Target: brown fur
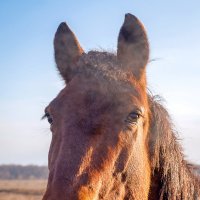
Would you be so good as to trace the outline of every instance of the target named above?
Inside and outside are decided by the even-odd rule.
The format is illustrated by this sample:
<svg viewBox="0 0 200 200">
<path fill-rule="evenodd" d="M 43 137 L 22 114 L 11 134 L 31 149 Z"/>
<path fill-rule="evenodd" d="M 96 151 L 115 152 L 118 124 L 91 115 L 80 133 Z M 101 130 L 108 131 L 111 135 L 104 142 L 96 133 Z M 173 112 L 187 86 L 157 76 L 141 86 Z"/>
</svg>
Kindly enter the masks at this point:
<svg viewBox="0 0 200 200">
<path fill-rule="evenodd" d="M 62 23 L 57 30 L 54 41 L 56 63 L 59 71 L 67 85 L 47 107 L 45 111 L 51 125 L 52 141 L 49 153 L 49 176 L 47 188 L 43 200 L 145 200 L 167 199 L 174 200 L 199 199 L 199 180 L 192 167 L 188 165 L 184 158 L 169 116 L 164 107 L 150 95 L 147 95 L 146 80 L 146 67 L 149 57 L 149 45 L 144 27 L 138 19 L 131 14 L 127 14 L 119 35 L 117 56 L 107 52 L 91 51 L 85 54 L 75 36 L 66 24 Z"/>
<path fill-rule="evenodd" d="M 48 184 L 43 200 L 60 200 L 64 199 L 79 200 L 93 200 L 97 199 L 112 200 L 130 199 L 141 200 L 147 200 L 150 186 L 150 161 L 148 157 L 147 135 L 149 120 L 149 114 L 148 101 L 146 91 L 146 77 L 145 70 L 149 55 L 148 51 L 143 52 L 143 46 L 136 48 L 136 43 L 148 46 L 145 31 L 140 22 L 133 16 L 127 13 L 122 29 L 127 31 L 119 33 L 119 39 L 118 56 L 109 53 L 92 51 L 85 55 L 82 50 L 73 33 L 65 23 L 61 24 L 56 33 L 54 42 L 56 63 L 59 70 L 67 85 L 45 110 L 47 116 L 53 120 L 51 127 L 53 136 L 49 154 L 49 171 L 50 169 Z M 137 61 L 134 65 L 128 65 L 133 62 L 132 53 Z M 128 23 L 138 29 L 128 29 L 127 24 Z M 123 54 L 122 47 L 126 49 L 127 54 Z M 145 57 L 139 57 L 140 53 L 146 54 Z M 128 37 L 137 37 L 129 41 Z M 142 35 L 135 34 L 138 30 Z M 127 63 L 122 62 L 126 59 Z"/>
<path fill-rule="evenodd" d="M 144 128 L 142 124 L 143 119 L 141 119 L 137 129 L 132 129 L 132 133 L 126 127 L 124 121 L 129 113 L 137 106 L 143 105 L 148 111 L 147 102 L 144 98 L 144 92 L 138 83 L 135 82 L 134 78 L 128 77 L 117 81 L 116 79 L 121 77 L 120 73 L 113 77 L 108 70 L 104 71 L 100 69 L 105 65 L 99 66 L 97 71 L 94 67 L 82 66 L 80 60 L 80 63 L 77 77 L 72 80 L 69 84 L 47 108 L 48 112 L 51 113 L 54 123 L 52 127 L 53 135 L 52 145 L 50 150 L 49 159 L 50 174 L 47 192 L 44 199 L 54 199 L 59 195 L 59 199 L 78 199 L 82 200 L 87 199 L 147 199 L 148 195 L 150 180 L 150 164 L 147 157 L 147 153 L 146 140 L 148 124 L 148 112 L 145 113 L 144 123 Z M 107 53 L 91 52 L 88 55 L 88 63 L 90 60 L 90 54 L 96 54 L 99 58 L 104 58 Z M 74 184 L 73 193 L 67 192 L 68 183 Z M 67 129 L 69 133 L 60 131 L 62 127 Z M 71 153 L 67 154 L 69 146 L 73 149 Z M 59 118 L 65 120 L 64 124 L 59 122 Z M 61 180 L 65 175 L 69 177 L 65 180 Z M 74 175 L 69 180 L 70 175 Z M 113 54 L 112 57 L 116 59 Z"/>
</svg>

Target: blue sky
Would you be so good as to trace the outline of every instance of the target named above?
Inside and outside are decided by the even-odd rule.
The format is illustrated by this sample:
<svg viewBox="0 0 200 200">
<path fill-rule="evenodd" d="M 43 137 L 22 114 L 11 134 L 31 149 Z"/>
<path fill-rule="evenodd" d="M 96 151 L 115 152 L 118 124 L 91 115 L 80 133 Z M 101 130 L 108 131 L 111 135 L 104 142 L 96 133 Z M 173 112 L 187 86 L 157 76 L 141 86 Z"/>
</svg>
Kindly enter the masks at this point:
<svg viewBox="0 0 200 200">
<path fill-rule="evenodd" d="M 189 160 L 200 163 L 200 157 L 199 153 L 200 147 L 200 79 L 200 11 L 200 1 L 196 0 L 159 1 L 109 0 L 98 1 L 94 0 L 61 0 L 57 1 L 49 0 L 31 0 L 27 1 L 23 0 L 16 1 L 6 0 L 0 2 L 0 51 L 1 55 L 0 64 L 0 158 L 0 163 L 41 164 L 47 164 L 47 156 L 51 135 L 46 121 L 40 121 L 44 108 L 56 95 L 63 88 L 63 83 L 57 72 L 54 62 L 53 53 L 53 40 L 54 34 L 60 22 L 66 21 L 77 36 L 85 51 L 101 48 L 112 51 L 116 49 L 118 33 L 124 19 L 124 14 L 130 12 L 142 20 L 147 30 L 151 47 L 151 58 L 158 58 L 155 62 L 149 64 L 147 73 L 149 86 L 153 93 L 162 95 L 165 100 L 165 104 L 169 110 L 182 139 L 186 155 Z"/>
</svg>

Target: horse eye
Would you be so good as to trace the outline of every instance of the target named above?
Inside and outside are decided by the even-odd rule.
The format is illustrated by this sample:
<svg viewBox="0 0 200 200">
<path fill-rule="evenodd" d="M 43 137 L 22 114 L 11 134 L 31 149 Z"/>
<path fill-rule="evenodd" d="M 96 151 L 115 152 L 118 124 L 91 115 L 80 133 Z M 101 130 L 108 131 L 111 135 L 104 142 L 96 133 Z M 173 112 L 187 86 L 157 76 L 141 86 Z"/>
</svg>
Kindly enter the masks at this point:
<svg viewBox="0 0 200 200">
<path fill-rule="evenodd" d="M 50 117 L 47 117 L 48 122 L 51 124 L 53 123 L 53 119 L 49 116 Z"/>
<path fill-rule="evenodd" d="M 140 118 L 141 114 L 137 112 L 131 112 L 126 119 L 125 122 L 130 123 L 137 123 L 138 119 Z"/>
<path fill-rule="evenodd" d="M 133 112 L 129 114 L 129 118 L 134 119 L 138 119 L 140 116 L 140 114 L 136 112 Z"/>
<path fill-rule="evenodd" d="M 43 118 L 47 118 L 47 120 L 51 125 L 53 122 L 53 120 L 51 116 L 47 111 L 43 117 L 41 118 L 45 119 Z"/>
</svg>

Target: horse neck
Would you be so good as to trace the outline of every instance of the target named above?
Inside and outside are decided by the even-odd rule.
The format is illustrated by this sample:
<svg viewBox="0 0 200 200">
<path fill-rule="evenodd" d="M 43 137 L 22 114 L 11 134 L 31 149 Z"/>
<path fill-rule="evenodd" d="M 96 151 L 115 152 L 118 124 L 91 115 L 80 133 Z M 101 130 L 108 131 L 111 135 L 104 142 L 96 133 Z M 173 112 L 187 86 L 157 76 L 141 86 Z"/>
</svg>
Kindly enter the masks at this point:
<svg viewBox="0 0 200 200">
<path fill-rule="evenodd" d="M 149 97 L 151 112 L 150 137 L 150 144 L 151 162 L 152 170 L 151 187 L 149 199 L 159 199 L 182 200 L 195 199 L 200 198 L 200 180 L 198 176 L 194 174 L 193 170 L 188 164 L 185 160 L 182 151 L 181 147 L 177 140 L 176 132 L 174 131 L 172 123 L 168 113 L 166 109 L 158 102 L 152 97 Z"/>
</svg>

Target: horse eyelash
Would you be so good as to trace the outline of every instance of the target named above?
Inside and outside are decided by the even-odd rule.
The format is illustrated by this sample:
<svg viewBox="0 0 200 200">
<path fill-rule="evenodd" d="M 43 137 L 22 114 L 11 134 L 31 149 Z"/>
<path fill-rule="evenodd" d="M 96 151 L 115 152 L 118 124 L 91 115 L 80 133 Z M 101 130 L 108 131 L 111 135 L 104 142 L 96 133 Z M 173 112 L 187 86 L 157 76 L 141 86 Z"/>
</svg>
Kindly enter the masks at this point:
<svg viewBox="0 0 200 200">
<path fill-rule="evenodd" d="M 45 113 L 41 118 L 41 120 L 43 120 L 47 118 L 47 113 Z"/>
</svg>

